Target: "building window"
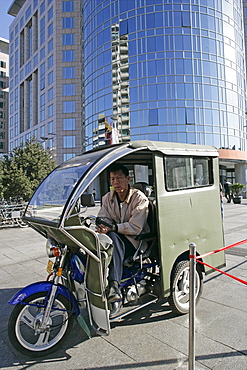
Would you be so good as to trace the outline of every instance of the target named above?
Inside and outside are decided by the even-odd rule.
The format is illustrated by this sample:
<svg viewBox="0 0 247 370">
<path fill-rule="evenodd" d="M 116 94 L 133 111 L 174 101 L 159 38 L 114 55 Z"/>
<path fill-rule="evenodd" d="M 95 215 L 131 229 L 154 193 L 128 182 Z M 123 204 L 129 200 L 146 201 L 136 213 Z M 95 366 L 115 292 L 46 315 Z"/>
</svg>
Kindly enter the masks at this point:
<svg viewBox="0 0 247 370">
<path fill-rule="evenodd" d="M 48 117 L 52 117 L 53 115 L 53 104 L 52 104 L 48 106 Z"/>
<path fill-rule="evenodd" d="M 63 113 L 75 113 L 75 101 L 66 101 L 64 102 L 63 103 Z"/>
<path fill-rule="evenodd" d="M 54 128 L 54 122 L 52 121 L 51 120 L 48 124 L 48 134 L 53 134 Z"/>
<path fill-rule="evenodd" d="M 75 144 L 76 140 L 74 139 L 77 137 L 73 136 L 64 136 L 63 139 L 63 148 L 75 148 Z"/>
<path fill-rule="evenodd" d="M 38 54 L 36 54 L 33 59 L 33 66 L 35 67 L 38 63 Z"/>
<path fill-rule="evenodd" d="M 64 162 L 74 157 L 75 157 L 75 153 L 65 153 L 67 154 L 63 154 L 63 158 Z"/>
<path fill-rule="evenodd" d="M 30 17 L 31 13 L 31 6 L 28 6 L 30 7 L 26 10 L 25 15 L 25 20 L 26 20 Z"/>
<path fill-rule="evenodd" d="M 51 55 L 48 59 L 48 69 L 52 67 L 53 65 L 53 55 Z"/>
<path fill-rule="evenodd" d="M 45 17 L 43 17 L 40 22 L 40 45 L 42 45 L 44 43 L 45 39 Z"/>
<path fill-rule="evenodd" d="M 75 77 L 74 68 L 75 67 L 63 67 L 62 72 L 63 79 L 73 78 Z"/>
<path fill-rule="evenodd" d="M 48 22 L 53 16 L 53 7 L 51 7 L 48 11 Z"/>
<path fill-rule="evenodd" d="M 29 74 L 31 70 L 31 61 L 26 65 L 25 70 L 25 74 Z"/>
<path fill-rule="evenodd" d="M 53 37 L 48 43 L 48 53 L 52 51 L 53 49 Z"/>
<path fill-rule="evenodd" d="M 40 60 L 42 60 L 45 56 L 45 47 L 43 47 L 40 51 Z"/>
<path fill-rule="evenodd" d="M 23 27 L 24 23 L 24 18 L 23 16 L 20 20 L 20 29 Z"/>
<path fill-rule="evenodd" d="M 64 50 L 66 51 L 62 51 L 62 61 L 65 62 L 73 62 L 74 60 L 74 50 Z"/>
<path fill-rule="evenodd" d="M 48 85 L 50 85 L 53 81 L 53 71 L 51 71 L 48 75 Z"/>
<path fill-rule="evenodd" d="M 45 63 L 43 63 L 40 67 L 40 90 L 43 90 L 45 87 Z"/>
<path fill-rule="evenodd" d="M 27 127 L 28 129 L 32 127 L 33 123 L 33 115 L 32 117 L 33 109 L 33 82 L 31 77 L 28 81 L 28 94 L 27 98 L 28 104 L 28 112 Z"/>
<path fill-rule="evenodd" d="M 74 34 L 63 34 L 62 37 L 62 44 L 65 45 L 74 45 Z"/>
<path fill-rule="evenodd" d="M 42 127 L 41 125 L 40 132 L 40 137 L 45 137 L 45 125 L 43 125 Z"/>
<path fill-rule="evenodd" d="M 74 1 L 63 1 L 62 6 L 62 12 L 73 12 L 74 10 Z"/>
<path fill-rule="evenodd" d="M 75 84 L 64 84 L 63 87 L 63 96 L 71 96 L 75 95 Z"/>
<path fill-rule="evenodd" d="M 32 56 L 32 52 L 33 38 L 33 33 L 32 22 L 30 22 L 27 27 L 28 37 L 28 43 L 27 54 L 27 58 L 31 57 Z"/>
<path fill-rule="evenodd" d="M 65 17 L 67 18 L 62 18 L 62 28 L 65 29 L 69 29 L 74 28 L 74 17 Z"/>
<path fill-rule="evenodd" d="M 42 122 L 45 118 L 45 94 L 42 94 L 40 97 L 40 121 Z"/>
<path fill-rule="evenodd" d="M 53 31 L 53 21 L 48 27 L 48 37 L 50 37 L 52 35 Z"/>
<path fill-rule="evenodd" d="M 66 118 L 64 119 L 63 120 L 63 130 L 67 131 L 68 130 L 75 130 L 75 118 Z"/>
<path fill-rule="evenodd" d="M 20 65 L 21 67 L 24 63 L 24 57 L 25 43 L 24 32 L 23 30 L 20 34 Z"/>
<path fill-rule="evenodd" d="M 45 1 L 41 4 L 40 9 L 40 14 L 42 14 L 45 10 Z"/>
<path fill-rule="evenodd" d="M 48 92 L 48 101 L 52 100 L 54 96 L 53 91 L 53 87 L 49 89 Z"/>
</svg>

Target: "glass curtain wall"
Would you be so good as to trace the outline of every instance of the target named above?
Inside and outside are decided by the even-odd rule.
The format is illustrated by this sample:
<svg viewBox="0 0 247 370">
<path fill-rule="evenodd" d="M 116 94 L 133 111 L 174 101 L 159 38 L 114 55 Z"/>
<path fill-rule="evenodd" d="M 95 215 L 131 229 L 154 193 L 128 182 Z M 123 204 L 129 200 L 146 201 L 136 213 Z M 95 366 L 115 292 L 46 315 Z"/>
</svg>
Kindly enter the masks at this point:
<svg viewBox="0 0 247 370">
<path fill-rule="evenodd" d="M 228 148 L 246 150 L 245 105 L 245 70 L 243 28 L 243 5 L 241 0 L 185 0 L 181 1 L 163 0 L 84 0 L 84 51 L 85 81 L 85 132 L 87 139 L 87 149 L 107 144 L 120 141 L 145 139 L 176 142 L 182 142 L 213 145 L 219 148 Z"/>
</svg>

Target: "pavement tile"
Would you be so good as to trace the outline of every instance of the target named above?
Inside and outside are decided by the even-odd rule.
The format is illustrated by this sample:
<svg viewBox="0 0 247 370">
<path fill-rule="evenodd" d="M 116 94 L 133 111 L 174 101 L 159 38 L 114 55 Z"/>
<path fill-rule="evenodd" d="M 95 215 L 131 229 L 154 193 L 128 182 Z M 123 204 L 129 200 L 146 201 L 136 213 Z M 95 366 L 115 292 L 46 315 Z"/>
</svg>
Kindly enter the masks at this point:
<svg viewBox="0 0 247 370">
<path fill-rule="evenodd" d="M 30 358 L 20 354 L 10 344 L 7 333 L 7 324 L 10 313 L 13 307 L 7 303 L 8 299 L 19 289 L 30 283 L 45 279 L 47 259 L 45 249 L 45 239 L 30 228 L 7 227 L 1 229 L 0 250 L 0 296 L 2 300 L 0 307 L 0 367 L 7 370 L 32 368 L 32 370 L 55 369 L 78 370 L 84 369 L 113 370 L 134 369 L 163 370 L 188 369 L 188 340 L 189 315 L 175 316 L 171 311 L 168 304 L 164 300 L 139 311 L 120 322 L 112 324 L 111 334 L 107 337 L 94 336 L 89 340 L 79 326 L 75 324 L 70 335 L 60 348 L 53 354 L 37 358 Z M 247 332 L 246 317 L 247 303 L 246 286 L 219 273 L 215 273 L 206 276 L 202 298 L 196 308 L 196 370 L 202 369 L 223 370 L 247 370 Z M 225 241 L 227 245 L 247 238 L 246 228 L 247 218 L 247 200 L 240 205 L 224 204 L 225 215 L 224 219 Z M 247 276 L 247 258 L 237 255 L 227 254 L 227 266 L 223 269 L 231 274 L 246 280 Z M 247 256 L 247 243 L 240 248 L 246 249 Z"/>
</svg>

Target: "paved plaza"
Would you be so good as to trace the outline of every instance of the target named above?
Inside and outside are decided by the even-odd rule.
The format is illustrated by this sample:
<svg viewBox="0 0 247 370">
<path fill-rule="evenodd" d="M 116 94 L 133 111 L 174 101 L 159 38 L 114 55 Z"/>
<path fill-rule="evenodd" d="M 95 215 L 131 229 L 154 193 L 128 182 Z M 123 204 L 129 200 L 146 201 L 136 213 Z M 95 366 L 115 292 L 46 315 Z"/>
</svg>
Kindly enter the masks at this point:
<svg viewBox="0 0 247 370">
<path fill-rule="evenodd" d="M 59 350 L 49 356 L 37 358 L 29 358 L 21 355 L 10 344 L 7 333 L 7 323 L 12 307 L 6 301 L 19 289 L 28 284 L 46 278 L 46 269 L 47 259 L 45 249 L 45 239 L 30 228 L 6 227 L 0 229 L 0 368 L 9 370 L 30 369 L 34 370 L 57 369 L 75 370 L 79 369 L 118 370 L 162 369 L 167 370 L 188 368 L 188 315 L 180 316 L 173 315 L 166 301 L 161 301 L 138 312 L 126 318 L 122 322 L 112 325 L 111 335 L 103 337 L 95 336 L 91 339 L 87 339 L 81 328 L 75 324 L 69 338 Z M 247 370 L 247 286 L 217 272 L 205 277 L 203 295 L 196 309 L 196 369 L 233 370 Z M 245 199 L 240 205 L 224 204 L 224 228 L 226 245 L 247 239 L 247 202 Z M 227 264 L 224 270 L 229 273 L 247 281 L 247 244 L 227 250 L 226 256 Z"/>
</svg>

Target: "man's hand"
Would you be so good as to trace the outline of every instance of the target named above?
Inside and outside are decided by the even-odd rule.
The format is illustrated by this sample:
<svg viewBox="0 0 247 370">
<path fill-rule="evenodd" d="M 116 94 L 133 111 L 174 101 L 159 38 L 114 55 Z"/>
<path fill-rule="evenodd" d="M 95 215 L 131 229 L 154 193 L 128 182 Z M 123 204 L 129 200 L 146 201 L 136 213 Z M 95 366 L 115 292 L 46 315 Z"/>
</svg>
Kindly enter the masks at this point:
<svg viewBox="0 0 247 370">
<path fill-rule="evenodd" d="M 113 229 L 101 224 L 101 225 L 98 226 L 97 231 L 97 232 L 105 234 L 110 231 L 113 230 Z"/>
</svg>

